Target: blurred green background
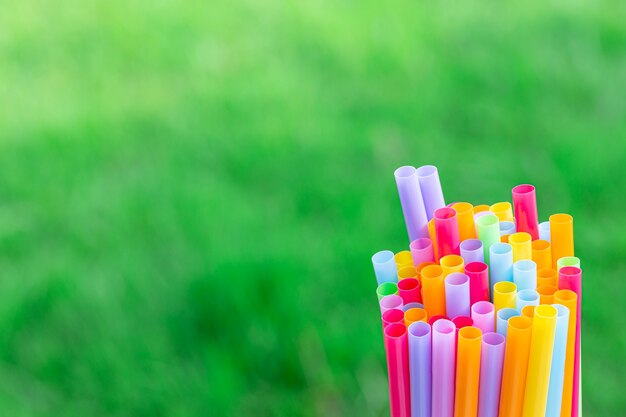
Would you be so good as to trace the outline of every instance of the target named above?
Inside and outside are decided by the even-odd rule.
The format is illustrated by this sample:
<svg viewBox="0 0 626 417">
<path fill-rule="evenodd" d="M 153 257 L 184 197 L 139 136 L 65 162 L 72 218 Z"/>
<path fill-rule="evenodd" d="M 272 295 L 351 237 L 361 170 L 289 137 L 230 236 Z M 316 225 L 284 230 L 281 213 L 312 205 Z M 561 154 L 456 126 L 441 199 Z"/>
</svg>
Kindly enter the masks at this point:
<svg viewBox="0 0 626 417">
<path fill-rule="evenodd" d="M 234 0 L 229 2 L 135 0 L 42 2 L 25 0 L 1 3 L 0 34 L 0 414 L 10 416 L 385 416 L 388 411 L 383 347 L 370 256 L 380 249 L 402 250 L 408 243 L 392 173 L 399 165 L 437 164 L 447 200 L 491 203 L 509 199 L 512 186 L 526 181 L 537 185 L 541 221 L 556 211 L 575 215 L 577 253 L 585 269 L 584 334 L 584 409 L 589 416 L 626 416 L 626 397 L 622 393 L 626 368 L 623 306 L 626 301 L 626 242 L 624 210 L 626 146 L 626 4 L 618 1 L 479 2 Z"/>
</svg>

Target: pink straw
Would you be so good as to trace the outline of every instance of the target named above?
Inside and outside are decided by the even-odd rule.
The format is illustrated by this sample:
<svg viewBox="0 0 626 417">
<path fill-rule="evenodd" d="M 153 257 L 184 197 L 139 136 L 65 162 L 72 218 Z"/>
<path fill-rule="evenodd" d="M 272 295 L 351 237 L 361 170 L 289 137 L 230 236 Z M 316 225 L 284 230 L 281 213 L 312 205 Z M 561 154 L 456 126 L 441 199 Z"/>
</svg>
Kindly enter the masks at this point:
<svg viewBox="0 0 626 417">
<path fill-rule="evenodd" d="M 512 197 L 514 209 L 514 214 L 517 232 L 526 232 L 530 234 L 533 240 L 539 239 L 538 216 L 535 189 L 534 185 L 527 184 L 522 184 L 512 188 Z"/>
<path fill-rule="evenodd" d="M 453 208 L 443 207 L 434 211 L 434 219 L 435 231 L 437 239 L 438 253 L 440 258 L 451 254 L 460 255 L 460 251 L 459 247 L 460 243 L 458 224 L 456 212 Z"/>
<path fill-rule="evenodd" d="M 471 309 L 471 317 L 474 322 L 474 326 L 479 328 L 484 334 L 491 333 L 495 331 L 495 309 L 493 304 L 488 301 L 480 301 L 473 305 Z"/>
<path fill-rule="evenodd" d="M 381 299 L 379 303 L 381 311 L 381 317 L 387 310 L 394 309 L 398 309 L 402 310 L 404 304 L 402 299 L 398 294 L 389 295 L 385 296 Z"/>
<path fill-rule="evenodd" d="M 399 281 L 397 285 L 398 287 L 398 294 L 403 300 L 405 305 L 413 302 L 422 303 L 421 289 L 421 285 L 420 281 L 415 278 L 406 278 Z"/>
<path fill-rule="evenodd" d="M 455 382 L 456 342 L 456 335 L 454 323 L 448 320 L 442 319 L 435 322 L 432 328 L 433 332 L 432 349 L 432 417 L 453 417 L 454 413 Z"/>
<path fill-rule="evenodd" d="M 410 377 L 407 330 L 404 324 L 394 323 L 386 327 L 384 332 L 388 371 L 389 389 L 389 394 L 391 413 L 391 417 L 410 417 Z"/>
<path fill-rule="evenodd" d="M 489 287 L 489 273 L 487 264 L 480 262 L 472 262 L 464 266 L 465 274 L 469 277 L 470 283 L 470 304 L 472 305 L 480 301 L 489 301 L 489 296 L 490 292 Z"/>
<path fill-rule="evenodd" d="M 410 244 L 410 250 L 412 257 L 414 265 L 417 266 L 425 262 L 434 262 L 434 254 L 432 241 L 428 238 L 419 238 L 414 240 Z"/>
</svg>

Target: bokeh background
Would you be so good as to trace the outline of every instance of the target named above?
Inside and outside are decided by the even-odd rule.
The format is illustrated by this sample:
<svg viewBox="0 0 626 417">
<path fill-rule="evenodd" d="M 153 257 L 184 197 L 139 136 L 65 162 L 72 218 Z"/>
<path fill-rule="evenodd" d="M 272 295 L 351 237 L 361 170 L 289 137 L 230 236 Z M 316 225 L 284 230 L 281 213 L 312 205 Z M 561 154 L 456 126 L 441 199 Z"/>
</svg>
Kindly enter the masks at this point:
<svg viewBox="0 0 626 417">
<path fill-rule="evenodd" d="M 227 2 L 136 0 L 42 2 L 25 0 L 1 3 L 0 24 L 0 414 L 8 416 L 171 416 L 387 416 L 386 371 L 370 256 L 379 249 L 406 250 L 408 243 L 392 173 L 399 165 L 437 164 L 447 200 L 489 203 L 510 199 L 510 188 L 523 181 L 536 184 L 541 221 L 556 211 L 575 215 L 576 249 L 584 268 L 584 408 L 587 416 L 626 416 L 624 305 L 626 301 L 626 218 L 626 5 L 620 1 L 566 0 L 489 2 L 231 0 Z"/>
</svg>

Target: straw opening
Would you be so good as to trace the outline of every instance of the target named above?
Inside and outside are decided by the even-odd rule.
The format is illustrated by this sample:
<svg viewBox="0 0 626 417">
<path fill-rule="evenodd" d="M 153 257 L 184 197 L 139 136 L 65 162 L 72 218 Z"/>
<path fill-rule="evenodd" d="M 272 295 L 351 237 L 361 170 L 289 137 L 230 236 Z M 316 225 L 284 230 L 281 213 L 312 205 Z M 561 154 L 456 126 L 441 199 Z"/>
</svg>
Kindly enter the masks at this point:
<svg viewBox="0 0 626 417">
<path fill-rule="evenodd" d="M 467 239 L 460 243 L 460 248 L 465 251 L 473 251 L 477 250 L 482 249 L 482 243 L 483 242 L 478 239 Z"/>
<path fill-rule="evenodd" d="M 531 236 L 529 233 L 523 232 L 516 232 L 518 233 L 514 233 L 509 236 L 509 242 L 512 243 L 526 243 L 531 241 Z"/>
<path fill-rule="evenodd" d="M 514 283 L 507 281 L 501 281 L 494 284 L 494 291 L 501 294 L 507 294 L 512 293 L 516 291 L 517 287 Z"/>
<path fill-rule="evenodd" d="M 505 338 L 503 335 L 496 333 L 487 333 L 483 335 L 483 342 L 488 345 L 492 346 L 496 346 L 501 345 L 505 343 Z"/>
<path fill-rule="evenodd" d="M 512 193 L 520 195 L 525 194 L 531 193 L 535 191 L 535 187 L 533 185 L 527 184 L 522 184 L 517 186 L 516 186 L 512 189 Z"/>
<path fill-rule="evenodd" d="M 487 264 L 486 264 L 482 262 L 471 262 L 465 266 L 465 270 L 468 272 L 475 273 L 480 273 L 486 271 L 488 268 Z"/>
<path fill-rule="evenodd" d="M 452 267 L 456 267 L 462 265 L 464 261 L 462 257 L 458 255 L 447 255 L 445 256 L 440 259 L 441 266 Z"/>
<path fill-rule="evenodd" d="M 534 290 L 530 289 L 527 289 L 519 291 L 517 295 L 520 300 L 530 302 L 539 300 L 539 294 Z"/>
<path fill-rule="evenodd" d="M 423 250 L 428 248 L 432 246 L 432 241 L 428 238 L 420 238 L 415 240 L 410 243 L 410 249 L 415 250 Z"/>
<path fill-rule="evenodd" d="M 386 327 L 384 331 L 386 336 L 392 338 L 397 338 L 401 337 L 406 334 L 407 329 L 405 325 L 400 323 L 393 323 Z"/>
<path fill-rule="evenodd" d="M 440 319 L 433 323 L 433 330 L 438 333 L 445 334 L 449 334 L 455 331 L 456 327 L 455 326 L 451 321 L 444 319 Z"/>
<path fill-rule="evenodd" d="M 478 225 L 479 226 L 483 227 L 487 227 L 495 224 L 499 221 L 498 217 L 493 214 L 487 214 L 482 216 L 481 216 L 475 220 Z"/>
<path fill-rule="evenodd" d="M 516 262 L 515 262 L 514 266 L 517 270 L 526 272 L 528 271 L 532 271 L 536 269 L 536 264 L 534 261 L 528 260 L 521 260 Z"/>
<path fill-rule="evenodd" d="M 449 274 L 446 278 L 446 283 L 450 285 L 457 286 L 463 285 L 468 283 L 469 282 L 469 278 L 466 274 L 460 273 L 456 272 L 458 273 L 453 273 Z"/>
<path fill-rule="evenodd" d="M 470 326 L 466 327 L 463 327 L 463 328 L 459 330 L 459 338 L 461 338 L 469 340 L 473 340 L 480 339 L 482 336 L 482 332 L 479 328 Z"/>
<path fill-rule="evenodd" d="M 420 167 L 416 170 L 418 176 L 423 178 L 434 175 L 438 172 L 436 167 L 432 165 L 425 165 Z"/>
<path fill-rule="evenodd" d="M 416 171 L 416 169 L 412 166 L 402 166 L 394 171 L 394 174 L 396 178 L 408 178 L 414 175 Z"/>
<path fill-rule="evenodd" d="M 372 261 L 375 263 L 380 264 L 388 262 L 394 259 L 394 255 L 392 251 L 386 250 L 378 252 L 372 256 Z"/>
<path fill-rule="evenodd" d="M 540 305 L 536 307 L 535 308 L 535 317 L 538 318 L 552 318 L 557 316 L 557 312 L 556 308 L 550 305 Z"/>
<path fill-rule="evenodd" d="M 417 337 L 419 338 L 429 336 L 431 331 L 431 328 L 429 324 L 424 322 L 419 322 L 419 321 L 411 324 L 408 328 L 408 330 L 411 336 Z"/>
<path fill-rule="evenodd" d="M 447 207 L 443 207 L 434 211 L 434 218 L 437 220 L 446 220 L 452 218 L 456 216 L 456 212 L 454 209 Z"/>
<path fill-rule="evenodd" d="M 487 301 L 479 301 L 472 305 L 472 310 L 474 313 L 482 315 L 489 314 L 494 311 L 494 305 Z"/>
<path fill-rule="evenodd" d="M 532 325 L 532 321 L 527 317 L 521 316 L 514 316 L 516 317 L 511 317 L 508 321 L 508 326 L 517 330 L 523 330 L 530 329 Z"/>
<path fill-rule="evenodd" d="M 506 243 L 494 243 L 490 248 L 491 253 L 499 255 L 502 255 L 507 254 L 512 252 L 512 247 L 510 244 Z"/>
<path fill-rule="evenodd" d="M 409 291 L 417 289 L 419 286 L 419 281 L 415 278 L 407 278 L 400 281 L 399 281 L 397 285 L 399 290 L 405 291 Z"/>
<path fill-rule="evenodd" d="M 549 221 L 552 223 L 566 224 L 567 223 L 573 222 L 573 218 L 571 215 L 563 213 L 557 213 L 559 214 L 554 214 L 549 217 Z"/>
</svg>

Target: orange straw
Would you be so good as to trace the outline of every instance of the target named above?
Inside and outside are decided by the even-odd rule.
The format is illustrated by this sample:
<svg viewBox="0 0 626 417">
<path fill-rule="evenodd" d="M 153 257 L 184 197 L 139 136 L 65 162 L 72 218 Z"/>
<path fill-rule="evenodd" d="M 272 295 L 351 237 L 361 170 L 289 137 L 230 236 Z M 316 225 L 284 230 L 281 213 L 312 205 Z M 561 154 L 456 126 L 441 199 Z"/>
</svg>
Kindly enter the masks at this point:
<svg viewBox="0 0 626 417">
<path fill-rule="evenodd" d="M 421 273 L 422 269 L 430 265 L 438 265 L 437 263 L 433 262 L 423 262 L 416 267 L 416 272 L 417 278 L 420 282 L 420 284 L 422 280 Z"/>
<path fill-rule="evenodd" d="M 574 256 L 574 243 L 573 220 L 573 216 L 566 214 L 554 214 L 549 217 L 550 229 L 550 236 L 552 251 L 552 258 L 553 268 L 557 269 L 557 262 L 560 258 L 565 257 Z"/>
<path fill-rule="evenodd" d="M 473 207 L 473 211 L 475 215 L 476 214 L 480 212 L 489 211 L 490 207 L 489 205 L 483 204 L 481 205 L 477 205 Z"/>
<path fill-rule="evenodd" d="M 549 268 L 551 269 L 537 269 L 537 287 L 546 286 L 558 286 L 558 277 L 556 269 Z"/>
<path fill-rule="evenodd" d="M 554 304 L 554 293 L 559 289 L 555 286 L 546 285 L 537 287 L 537 292 L 539 293 L 540 299 L 540 304 Z"/>
<path fill-rule="evenodd" d="M 570 317 L 568 323 L 568 330 L 566 354 L 564 373 L 563 391 L 561 411 L 561 417 L 571 417 L 572 413 L 573 380 L 574 370 L 574 365 L 577 316 L 577 294 L 570 290 L 559 290 L 554 293 L 554 303 L 563 305 L 569 309 L 570 313 Z"/>
<path fill-rule="evenodd" d="M 422 286 L 424 307 L 429 318 L 438 315 L 445 316 L 446 312 L 445 296 L 444 272 L 442 267 L 438 265 L 430 265 L 423 268 L 421 272 L 422 280 Z"/>
<path fill-rule="evenodd" d="M 425 309 L 421 308 L 411 308 L 405 312 L 404 318 L 407 329 L 412 323 L 420 321 L 427 322 L 427 315 Z"/>
<path fill-rule="evenodd" d="M 478 397 L 481 353 L 482 333 L 480 329 L 476 327 L 468 326 L 460 329 L 458 335 L 458 346 L 457 350 L 458 354 L 456 368 L 456 379 L 455 400 L 454 417 L 477 417 L 478 407 Z"/>
<path fill-rule="evenodd" d="M 500 401 L 499 417 L 520 417 L 522 413 L 524 394 L 525 388 L 532 328 L 532 322 L 530 318 L 519 316 L 509 318 L 508 325 L 503 372 Z"/>
<path fill-rule="evenodd" d="M 552 268 L 552 256 L 550 242 L 543 240 L 536 240 L 532 242 L 532 259 L 537 265 L 537 269 L 545 269 Z"/>
<path fill-rule="evenodd" d="M 476 238 L 476 232 L 475 228 L 473 207 L 470 203 L 464 202 L 455 203 L 452 207 L 457 213 L 457 218 L 459 230 L 459 235 L 460 241 L 468 239 Z"/>
</svg>

